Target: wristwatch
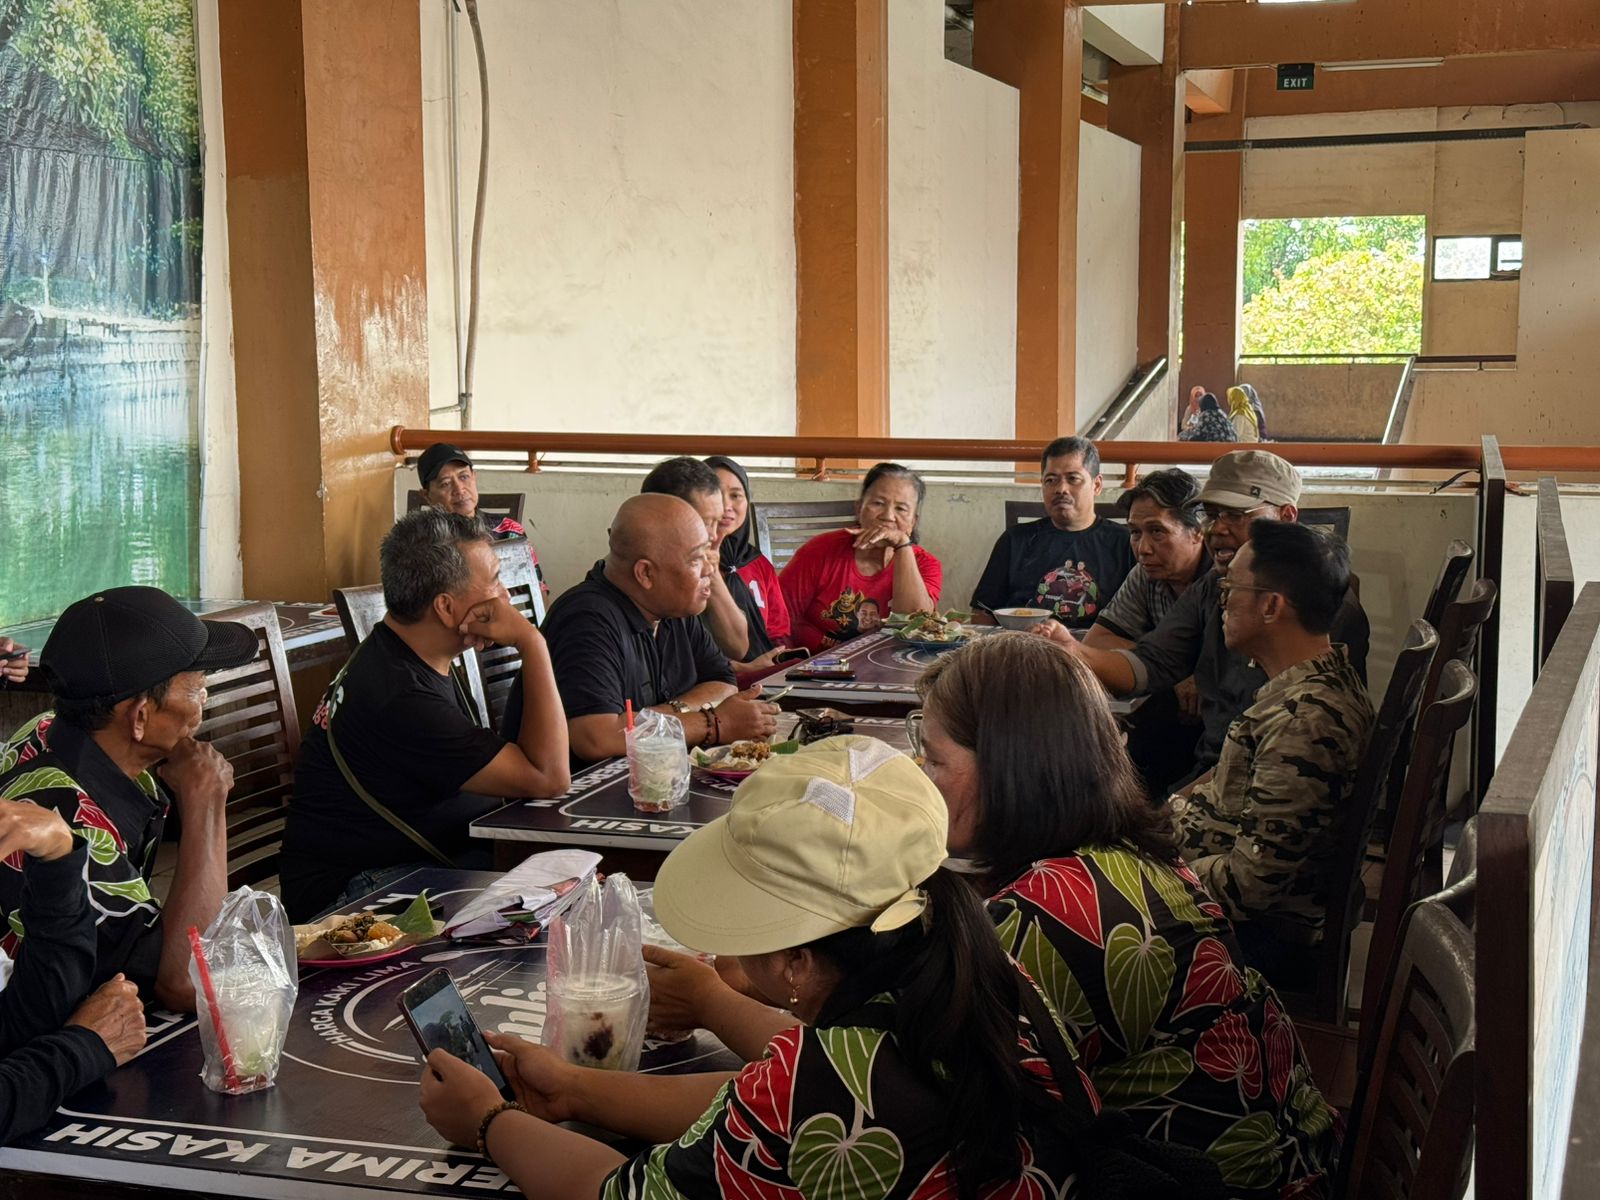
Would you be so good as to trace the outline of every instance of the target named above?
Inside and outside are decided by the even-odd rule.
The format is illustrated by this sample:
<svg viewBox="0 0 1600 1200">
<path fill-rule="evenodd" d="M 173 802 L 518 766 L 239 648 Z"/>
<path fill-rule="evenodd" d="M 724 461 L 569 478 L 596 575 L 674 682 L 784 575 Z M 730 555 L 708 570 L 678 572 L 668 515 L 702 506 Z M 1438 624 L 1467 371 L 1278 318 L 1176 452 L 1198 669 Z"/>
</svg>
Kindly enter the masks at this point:
<svg viewBox="0 0 1600 1200">
<path fill-rule="evenodd" d="M 666 702 L 667 706 L 680 715 L 685 715 L 695 710 L 689 704 L 677 699 L 671 699 Z"/>
</svg>

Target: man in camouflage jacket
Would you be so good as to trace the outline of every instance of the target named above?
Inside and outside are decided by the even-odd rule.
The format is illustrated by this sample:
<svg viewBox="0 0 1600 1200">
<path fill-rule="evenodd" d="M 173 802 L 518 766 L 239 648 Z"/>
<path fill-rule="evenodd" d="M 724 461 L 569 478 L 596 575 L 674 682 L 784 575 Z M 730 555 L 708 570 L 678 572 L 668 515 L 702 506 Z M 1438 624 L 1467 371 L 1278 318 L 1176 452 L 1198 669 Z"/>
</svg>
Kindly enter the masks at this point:
<svg viewBox="0 0 1600 1200">
<path fill-rule="evenodd" d="M 1348 549 L 1341 540 L 1310 528 L 1281 522 L 1256 521 L 1250 541 L 1234 556 L 1222 585 L 1223 625 L 1228 649 L 1254 659 L 1269 676 L 1249 708 L 1231 725 L 1215 773 L 1172 801 L 1183 855 L 1234 923 L 1247 959 L 1275 984 L 1293 988 L 1309 984 L 1326 917 L 1325 868 L 1374 719 L 1365 688 L 1344 650 L 1328 637 L 1349 580 Z"/>
</svg>

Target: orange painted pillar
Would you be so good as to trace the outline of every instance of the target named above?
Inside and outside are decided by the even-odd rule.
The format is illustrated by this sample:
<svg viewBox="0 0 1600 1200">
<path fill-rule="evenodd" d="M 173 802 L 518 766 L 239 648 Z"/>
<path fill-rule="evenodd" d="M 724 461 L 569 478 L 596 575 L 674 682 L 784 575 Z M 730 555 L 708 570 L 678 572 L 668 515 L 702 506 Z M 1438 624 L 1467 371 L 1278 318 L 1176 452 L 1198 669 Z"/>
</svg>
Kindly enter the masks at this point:
<svg viewBox="0 0 1600 1200">
<path fill-rule="evenodd" d="M 1137 352 L 1140 364 L 1167 356 L 1171 374 L 1176 377 L 1180 249 L 1180 234 L 1183 218 L 1184 157 L 1182 152 L 1185 111 L 1182 75 L 1177 65 L 1179 16 L 1177 6 L 1168 6 L 1166 16 L 1163 62 L 1154 66 L 1128 67 L 1113 64 L 1109 74 L 1108 131 L 1141 145 L 1138 323 Z M 1175 402 L 1178 390 L 1170 389 Z"/>
<path fill-rule="evenodd" d="M 887 0 L 793 0 L 795 233 L 796 243 L 796 431 L 798 435 L 885 436 L 889 433 L 888 283 Z"/>
<path fill-rule="evenodd" d="M 1075 360 L 1076 356 L 1078 171 L 1080 134 L 1082 37 L 1082 13 L 1066 0 L 978 0 L 975 9 L 973 67 L 1019 89 L 1019 206 L 1015 431 L 1017 438 L 1046 440 L 1076 431 Z"/>
<path fill-rule="evenodd" d="M 1187 154 L 1184 164 L 1185 254 L 1183 304 L 1183 355 L 1179 379 L 1181 396 L 1186 397 L 1190 388 L 1200 384 L 1220 396 L 1237 380 L 1241 283 L 1240 227 L 1242 188 L 1242 156 L 1239 152 Z M 1188 127 L 1189 141 L 1230 140 L 1242 137 L 1245 82 L 1244 71 L 1235 77 L 1232 112 L 1196 119 Z"/>
<path fill-rule="evenodd" d="M 375 581 L 378 542 L 393 520 L 393 464 L 386 433 L 393 423 L 427 425 L 426 281 L 421 138 L 420 33 L 414 4 L 403 0 L 229 0 L 219 6 L 229 246 L 241 489 L 241 536 L 245 592 L 252 598 L 327 600 L 332 587 Z"/>
</svg>

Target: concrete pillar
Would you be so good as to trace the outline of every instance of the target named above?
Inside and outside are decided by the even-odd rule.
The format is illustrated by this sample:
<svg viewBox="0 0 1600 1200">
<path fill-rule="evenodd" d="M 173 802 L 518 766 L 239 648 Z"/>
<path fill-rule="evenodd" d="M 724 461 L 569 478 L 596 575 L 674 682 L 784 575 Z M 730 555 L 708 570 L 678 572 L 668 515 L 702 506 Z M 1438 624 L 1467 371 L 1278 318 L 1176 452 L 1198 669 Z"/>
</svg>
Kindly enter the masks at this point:
<svg viewBox="0 0 1600 1200">
<path fill-rule="evenodd" d="M 888 281 L 887 0 L 793 0 L 794 147 L 797 316 L 796 325 L 796 431 L 799 435 L 884 436 L 889 433 Z"/>
<path fill-rule="evenodd" d="M 1240 229 L 1242 182 L 1242 156 L 1241 152 L 1188 154 L 1183 165 L 1184 266 L 1183 311 L 1183 351 L 1179 382 L 1181 398 L 1197 383 L 1221 395 L 1237 380 L 1241 283 Z M 1235 82 L 1232 112 L 1194 121 L 1189 127 L 1190 140 L 1224 140 L 1242 138 L 1245 83 L 1242 74 Z"/>
<path fill-rule="evenodd" d="M 1141 145 L 1139 288 L 1137 355 L 1141 364 L 1166 356 L 1171 374 L 1176 375 L 1180 252 L 1180 234 L 1184 212 L 1184 82 L 1177 64 L 1180 14 L 1174 5 L 1165 9 L 1165 40 L 1162 64 L 1133 68 L 1112 64 L 1109 83 L 1108 130 Z M 1176 388 L 1168 388 L 1176 404 Z"/>
<path fill-rule="evenodd" d="M 231 0 L 218 6 L 238 420 L 244 591 L 253 598 L 327 599 L 331 588 L 376 580 L 378 541 L 392 522 L 393 464 L 385 436 L 391 424 L 426 425 L 428 413 L 419 28 L 415 4 L 406 0 Z"/>
<path fill-rule="evenodd" d="M 1076 323 L 1078 174 L 1081 102 L 1082 14 L 1066 0 L 978 0 L 975 11 L 973 67 L 1019 89 L 1019 194 L 1016 437 L 1045 440 L 1076 431 Z"/>
</svg>

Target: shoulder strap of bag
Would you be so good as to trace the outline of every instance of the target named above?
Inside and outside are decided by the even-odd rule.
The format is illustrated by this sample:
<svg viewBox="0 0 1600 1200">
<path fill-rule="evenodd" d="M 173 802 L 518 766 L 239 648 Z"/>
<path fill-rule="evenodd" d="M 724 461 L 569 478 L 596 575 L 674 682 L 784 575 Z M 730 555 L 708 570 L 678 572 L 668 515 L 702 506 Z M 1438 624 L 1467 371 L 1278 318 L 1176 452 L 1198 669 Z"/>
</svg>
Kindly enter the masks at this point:
<svg viewBox="0 0 1600 1200">
<path fill-rule="evenodd" d="M 336 708 L 331 708 L 325 729 L 331 755 L 345 783 L 370 809 L 417 846 L 432 859 L 445 866 L 453 865 L 451 859 L 434 846 L 427 838 L 370 793 L 357 778 L 339 749 L 333 727 Z M 346 674 L 365 645 L 365 640 L 352 654 L 328 688 L 331 697 L 340 686 Z"/>
</svg>

